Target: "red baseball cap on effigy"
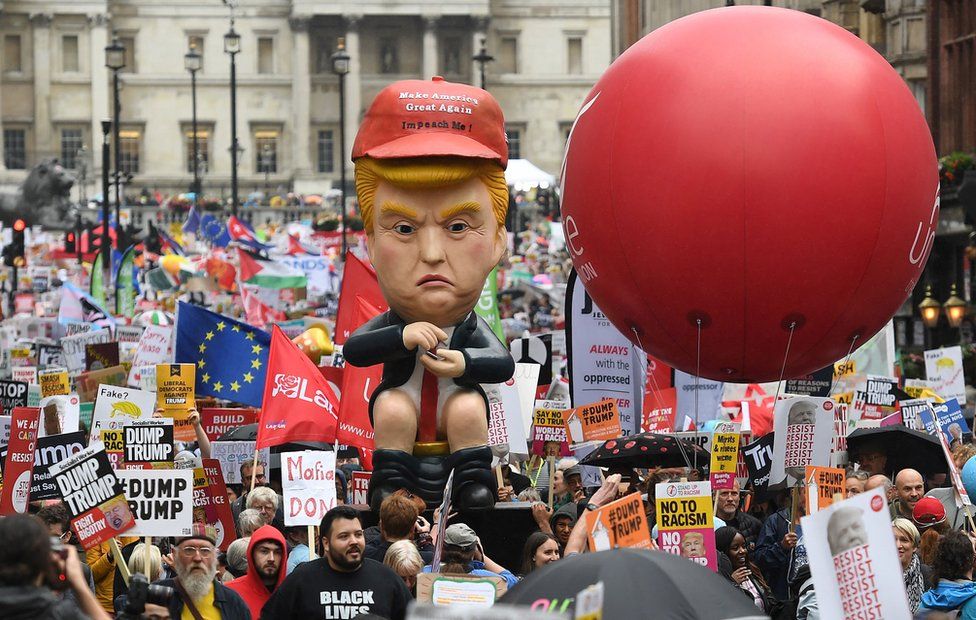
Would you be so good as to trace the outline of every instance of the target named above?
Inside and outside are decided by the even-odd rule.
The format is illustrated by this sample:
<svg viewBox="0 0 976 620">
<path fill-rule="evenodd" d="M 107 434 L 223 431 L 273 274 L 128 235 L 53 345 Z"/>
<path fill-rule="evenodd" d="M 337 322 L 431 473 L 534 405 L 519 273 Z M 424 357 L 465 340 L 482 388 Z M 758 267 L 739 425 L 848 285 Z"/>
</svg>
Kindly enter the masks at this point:
<svg viewBox="0 0 976 620">
<path fill-rule="evenodd" d="M 508 147 L 503 114 L 496 100 L 486 91 L 469 85 L 449 82 L 439 76 L 429 81 L 419 80 L 405 80 L 396 82 L 384 88 L 375 98 L 366 113 L 353 145 L 352 160 L 367 156 L 377 159 L 389 159 L 434 156 L 454 156 L 489 159 L 497 162 L 505 169 L 508 159 Z"/>
</svg>

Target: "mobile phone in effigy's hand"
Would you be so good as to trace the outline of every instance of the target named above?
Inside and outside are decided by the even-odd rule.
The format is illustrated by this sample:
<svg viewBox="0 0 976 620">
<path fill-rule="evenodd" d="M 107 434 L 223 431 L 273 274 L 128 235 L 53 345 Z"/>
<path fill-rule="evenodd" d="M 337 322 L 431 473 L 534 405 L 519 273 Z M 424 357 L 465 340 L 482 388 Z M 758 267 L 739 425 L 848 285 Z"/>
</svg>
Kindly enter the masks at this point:
<svg viewBox="0 0 976 620">
<path fill-rule="evenodd" d="M 441 357 L 442 356 L 437 355 L 436 351 L 440 344 L 436 347 L 434 349 L 424 350 L 424 354 L 429 357 L 435 360 L 440 361 L 444 361 L 445 358 Z"/>
</svg>

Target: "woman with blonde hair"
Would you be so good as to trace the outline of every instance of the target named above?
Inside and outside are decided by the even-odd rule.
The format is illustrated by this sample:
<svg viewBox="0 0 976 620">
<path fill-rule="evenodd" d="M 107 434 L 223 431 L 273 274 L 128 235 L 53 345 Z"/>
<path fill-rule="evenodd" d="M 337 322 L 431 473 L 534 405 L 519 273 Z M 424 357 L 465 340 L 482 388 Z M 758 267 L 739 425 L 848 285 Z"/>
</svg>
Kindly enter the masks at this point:
<svg viewBox="0 0 976 620">
<path fill-rule="evenodd" d="M 927 589 L 930 569 L 922 564 L 918 551 L 921 536 L 917 528 L 910 520 L 903 518 L 896 518 L 892 523 L 892 527 L 897 551 L 901 566 L 911 612 L 915 613 L 920 605 L 922 593 Z"/>
<path fill-rule="evenodd" d="M 423 568 L 424 564 L 416 545 L 410 540 L 400 540 L 391 544 L 384 557 L 384 564 L 394 570 L 415 597 L 416 595 L 416 578 Z"/>
</svg>

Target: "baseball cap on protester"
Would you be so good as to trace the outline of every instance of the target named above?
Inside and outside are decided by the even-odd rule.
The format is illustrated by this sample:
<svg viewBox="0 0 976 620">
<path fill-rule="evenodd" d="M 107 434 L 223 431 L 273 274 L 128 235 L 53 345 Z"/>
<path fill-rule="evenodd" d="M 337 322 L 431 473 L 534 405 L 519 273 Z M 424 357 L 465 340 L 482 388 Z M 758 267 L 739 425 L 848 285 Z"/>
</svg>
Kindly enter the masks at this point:
<svg viewBox="0 0 976 620">
<path fill-rule="evenodd" d="M 444 544 L 465 548 L 470 547 L 478 542 L 478 538 L 474 530 L 467 525 L 462 523 L 458 523 L 449 526 L 445 531 L 443 540 Z"/>
<path fill-rule="evenodd" d="M 922 497 L 916 504 L 913 510 L 913 520 L 917 523 L 926 526 L 937 524 L 946 520 L 946 512 L 942 503 L 937 499 L 933 497 Z"/>
<path fill-rule="evenodd" d="M 189 535 L 176 538 L 176 544 L 178 545 L 186 541 L 193 540 L 206 540 L 215 545 L 217 537 L 216 528 L 212 525 L 200 523 L 193 523 Z"/>
<path fill-rule="evenodd" d="M 581 476 L 582 473 L 579 465 L 572 465 L 564 470 L 563 476 L 565 480 L 569 478 L 569 477 L 574 475 Z"/>
<path fill-rule="evenodd" d="M 432 80 L 402 80 L 389 85 L 376 96 L 365 115 L 354 142 L 352 153 L 352 160 L 367 156 L 377 159 L 390 159 L 435 156 L 455 156 L 495 160 L 505 169 L 508 159 L 508 146 L 503 113 L 498 103 L 488 92 L 470 85 L 448 82 L 436 75 Z"/>
</svg>

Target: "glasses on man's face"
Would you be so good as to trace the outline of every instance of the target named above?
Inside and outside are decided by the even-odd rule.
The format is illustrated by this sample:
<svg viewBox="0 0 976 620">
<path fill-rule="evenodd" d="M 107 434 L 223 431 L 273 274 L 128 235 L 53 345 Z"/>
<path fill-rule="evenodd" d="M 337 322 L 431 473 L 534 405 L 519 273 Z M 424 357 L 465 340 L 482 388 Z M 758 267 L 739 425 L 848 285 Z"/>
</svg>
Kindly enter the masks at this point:
<svg viewBox="0 0 976 620">
<path fill-rule="evenodd" d="M 181 555 L 187 558 L 193 558 L 199 553 L 202 558 L 206 559 L 212 557 L 215 551 L 213 547 L 202 547 L 186 546 L 179 549 Z"/>
</svg>

